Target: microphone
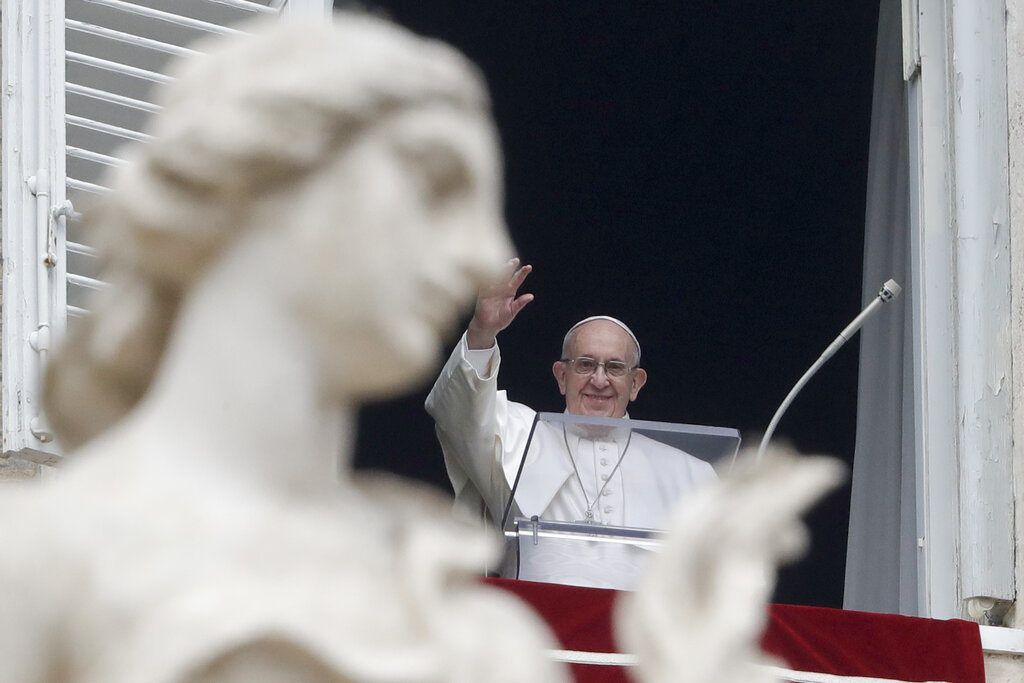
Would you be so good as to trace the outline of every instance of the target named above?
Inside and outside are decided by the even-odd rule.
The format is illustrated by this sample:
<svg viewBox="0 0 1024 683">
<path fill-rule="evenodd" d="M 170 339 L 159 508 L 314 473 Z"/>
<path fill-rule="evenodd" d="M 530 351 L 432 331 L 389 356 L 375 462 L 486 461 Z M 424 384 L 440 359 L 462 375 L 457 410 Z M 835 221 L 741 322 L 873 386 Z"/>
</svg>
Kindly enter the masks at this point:
<svg viewBox="0 0 1024 683">
<path fill-rule="evenodd" d="M 889 279 L 882 286 L 877 296 L 835 339 L 793 387 L 774 415 L 761 441 L 755 461 L 760 461 L 775 430 L 782 416 L 800 391 L 817 371 L 845 344 L 882 305 L 891 301 L 898 297 L 902 290 L 901 286 L 893 279 Z"/>
</svg>

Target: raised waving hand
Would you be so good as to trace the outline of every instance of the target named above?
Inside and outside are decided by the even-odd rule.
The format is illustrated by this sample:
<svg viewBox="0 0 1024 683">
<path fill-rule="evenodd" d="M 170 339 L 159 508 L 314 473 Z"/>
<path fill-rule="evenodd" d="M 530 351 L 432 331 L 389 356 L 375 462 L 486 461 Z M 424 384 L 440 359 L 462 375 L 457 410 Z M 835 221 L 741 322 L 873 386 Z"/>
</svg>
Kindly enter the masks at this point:
<svg viewBox="0 0 1024 683">
<path fill-rule="evenodd" d="M 534 299 L 533 293 L 518 294 L 518 290 L 532 270 L 530 265 L 520 265 L 520 258 L 513 258 L 507 263 L 506 275 L 502 280 L 479 289 L 473 317 L 470 322 L 467 333 L 467 343 L 470 349 L 487 349 L 494 345 L 497 334 L 509 326 L 522 309 Z"/>
</svg>

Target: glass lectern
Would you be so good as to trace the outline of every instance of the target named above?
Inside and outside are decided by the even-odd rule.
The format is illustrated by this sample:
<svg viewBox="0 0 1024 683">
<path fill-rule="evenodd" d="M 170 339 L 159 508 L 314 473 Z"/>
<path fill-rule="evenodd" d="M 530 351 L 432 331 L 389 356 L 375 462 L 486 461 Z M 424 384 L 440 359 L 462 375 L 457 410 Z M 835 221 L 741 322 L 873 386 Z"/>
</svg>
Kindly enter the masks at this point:
<svg viewBox="0 0 1024 683">
<path fill-rule="evenodd" d="M 715 479 L 710 465 L 721 471 L 729 470 L 739 450 L 740 437 L 737 429 L 625 419 L 580 416 L 563 413 L 537 413 L 500 521 L 506 538 L 506 552 L 501 571 L 502 576 L 542 582 L 631 590 L 644 570 L 652 553 L 657 551 L 671 512 L 680 500 Z"/>
</svg>

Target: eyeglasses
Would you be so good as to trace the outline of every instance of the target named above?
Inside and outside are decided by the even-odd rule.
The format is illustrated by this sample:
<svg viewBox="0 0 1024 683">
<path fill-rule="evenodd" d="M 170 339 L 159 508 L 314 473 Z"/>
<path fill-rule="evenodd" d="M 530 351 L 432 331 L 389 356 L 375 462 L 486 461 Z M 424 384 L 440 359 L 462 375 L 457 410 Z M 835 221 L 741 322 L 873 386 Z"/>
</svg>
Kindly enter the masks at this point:
<svg viewBox="0 0 1024 683">
<path fill-rule="evenodd" d="M 603 367 L 606 374 L 611 377 L 622 377 L 635 368 L 635 366 L 631 367 L 622 361 L 612 360 L 601 362 L 589 357 L 582 356 L 574 359 L 561 359 L 561 362 L 570 364 L 575 373 L 581 375 L 590 375 L 595 373 L 599 367 Z"/>
</svg>

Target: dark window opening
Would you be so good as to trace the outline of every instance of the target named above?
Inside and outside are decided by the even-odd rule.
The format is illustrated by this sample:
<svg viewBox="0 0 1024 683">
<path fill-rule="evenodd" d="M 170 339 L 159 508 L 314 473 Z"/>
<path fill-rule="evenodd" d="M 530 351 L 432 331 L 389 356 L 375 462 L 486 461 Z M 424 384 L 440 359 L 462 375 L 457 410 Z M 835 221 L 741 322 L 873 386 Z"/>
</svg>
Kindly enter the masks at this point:
<svg viewBox="0 0 1024 683">
<path fill-rule="evenodd" d="M 860 308 L 866 172 L 878 3 L 763 3 L 704 1 L 637 6 L 629 3 L 423 2 L 416 0 L 382 0 L 372 5 L 412 30 L 450 42 L 481 66 L 489 84 L 505 154 L 508 221 L 521 257 L 536 267 L 526 287 L 538 297 L 500 340 L 503 357 L 501 383 L 512 398 L 542 411 L 564 408 L 549 371 L 568 325 L 590 314 L 606 313 L 626 319 L 640 337 L 650 380 L 630 412 L 636 418 L 739 427 L 752 447 L 789 388 Z M 806 452 L 833 454 L 852 463 L 856 415 L 857 345 L 851 342 L 805 388 L 781 424 L 777 434 Z M 426 389 L 415 396 L 363 409 L 355 464 L 400 473 L 449 488 L 431 421 L 421 408 Z M 814 544 L 805 560 L 784 570 L 774 599 L 779 602 L 841 607 L 849 504 L 847 485 L 808 515 Z"/>
</svg>

